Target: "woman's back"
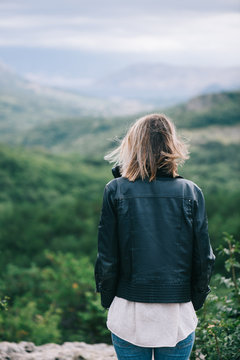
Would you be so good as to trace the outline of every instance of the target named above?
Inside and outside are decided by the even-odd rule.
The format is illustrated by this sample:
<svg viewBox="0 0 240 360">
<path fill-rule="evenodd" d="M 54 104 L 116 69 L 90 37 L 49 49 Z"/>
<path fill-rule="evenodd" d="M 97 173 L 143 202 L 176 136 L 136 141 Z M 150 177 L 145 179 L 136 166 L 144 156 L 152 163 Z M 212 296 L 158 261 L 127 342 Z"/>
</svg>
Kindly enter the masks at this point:
<svg viewBox="0 0 240 360">
<path fill-rule="evenodd" d="M 106 308 L 114 290 L 114 294 L 127 300 L 151 303 L 157 302 L 161 303 L 186 302 L 192 299 L 191 292 L 195 289 L 196 297 L 198 291 L 203 292 L 209 291 L 206 282 L 211 275 L 212 265 L 215 259 L 210 244 L 208 233 L 203 194 L 200 188 L 191 181 L 178 177 L 173 177 L 158 170 L 156 179 L 152 181 L 138 179 L 131 183 L 127 178 L 119 177 L 109 182 L 105 187 L 101 220 L 99 226 L 99 256 L 103 255 L 108 259 L 106 264 L 102 263 L 101 271 L 105 273 L 106 281 L 100 284 L 105 291 Z M 96 263 L 96 276 L 98 276 L 98 267 Z M 195 300 L 195 309 L 199 306 Z"/>
</svg>

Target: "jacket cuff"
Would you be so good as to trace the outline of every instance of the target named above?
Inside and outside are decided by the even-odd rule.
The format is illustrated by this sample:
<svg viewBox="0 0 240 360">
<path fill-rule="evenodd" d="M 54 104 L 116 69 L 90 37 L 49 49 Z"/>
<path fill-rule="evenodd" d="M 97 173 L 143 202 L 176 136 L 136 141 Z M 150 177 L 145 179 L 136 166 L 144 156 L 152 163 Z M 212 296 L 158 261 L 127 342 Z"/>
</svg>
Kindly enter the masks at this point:
<svg viewBox="0 0 240 360">
<path fill-rule="evenodd" d="M 115 296 L 115 291 L 111 290 L 106 290 L 102 289 L 101 292 L 101 305 L 106 309 L 108 309 L 110 306 Z"/>
<path fill-rule="evenodd" d="M 207 297 L 207 295 L 211 292 L 211 288 L 208 286 L 206 290 L 204 291 L 193 290 L 191 295 L 191 299 L 193 306 L 195 310 L 195 311 L 199 310 L 203 305 Z"/>
</svg>

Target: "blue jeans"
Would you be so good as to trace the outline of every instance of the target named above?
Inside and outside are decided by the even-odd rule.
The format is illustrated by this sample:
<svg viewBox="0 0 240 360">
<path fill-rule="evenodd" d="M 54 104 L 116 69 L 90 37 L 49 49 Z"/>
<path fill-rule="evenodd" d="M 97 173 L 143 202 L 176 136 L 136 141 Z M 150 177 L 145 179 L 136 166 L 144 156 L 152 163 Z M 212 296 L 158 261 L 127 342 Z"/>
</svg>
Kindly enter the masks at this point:
<svg viewBox="0 0 240 360">
<path fill-rule="evenodd" d="M 137 346 L 120 338 L 111 332 L 112 342 L 114 347 L 118 358 L 118 360 L 125 360 L 129 359 L 136 360 L 152 360 L 152 356 L 154 353 L 154 360 L 188 360 L 190 356 L 194 344 L 195 338 L 195 330 L 189 336 L 182 340 L 177 343 L 175 347 L 161 347 L 155 348 L 143 347 Z"/>
</svg>

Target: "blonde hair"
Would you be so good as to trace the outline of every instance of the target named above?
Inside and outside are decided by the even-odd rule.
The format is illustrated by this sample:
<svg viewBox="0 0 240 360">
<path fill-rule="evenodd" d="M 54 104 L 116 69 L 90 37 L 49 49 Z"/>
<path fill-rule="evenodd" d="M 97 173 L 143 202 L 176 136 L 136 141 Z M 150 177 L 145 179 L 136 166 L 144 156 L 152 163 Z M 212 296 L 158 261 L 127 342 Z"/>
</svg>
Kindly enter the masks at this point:
<svg viewBox="0 0 240 360">
<path fill-rule="evenodd" d="M 110 162 L 115 162 L 115 165 L 119 165 L 122 176 L 127 178 L 131 181 L 135 181 L 139 176 L 143 180 L 145 177 L 149 177 L 149 181 L 155 180 L 158 167 L 159 168 L 163 168 L 166 173 L 171 174 L 174 178 L 178 175 L 177 170 L 178 164 L 183 164 L 185 160 L 189 158 L 187 145 L 177 137 L 174 124 L 163 114 L 151 114 L 140 118 L 131 126 L 117 148 L 104 156 L 104 159 Z"/>
</svg>

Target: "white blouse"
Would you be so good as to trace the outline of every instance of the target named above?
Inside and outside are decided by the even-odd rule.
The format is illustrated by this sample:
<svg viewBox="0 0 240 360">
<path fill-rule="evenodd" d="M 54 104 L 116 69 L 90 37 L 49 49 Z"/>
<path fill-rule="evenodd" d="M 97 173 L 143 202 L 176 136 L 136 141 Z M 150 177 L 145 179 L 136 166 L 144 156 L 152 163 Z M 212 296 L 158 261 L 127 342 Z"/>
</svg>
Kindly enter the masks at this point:
<svg viewBox="0 0 240 360">
<path fill-rule="evenodd" d="M 183 303 L 148 303 L 134 302 L 115 296 L 115 297 L 108 311 L 107 326 L 110 331 L 119 337 L 135 345 L 145 347 L 173 347 L 180 341 L 184 339 L 197 328 L 198 319 L 191 301 Z"/>
</svg>

